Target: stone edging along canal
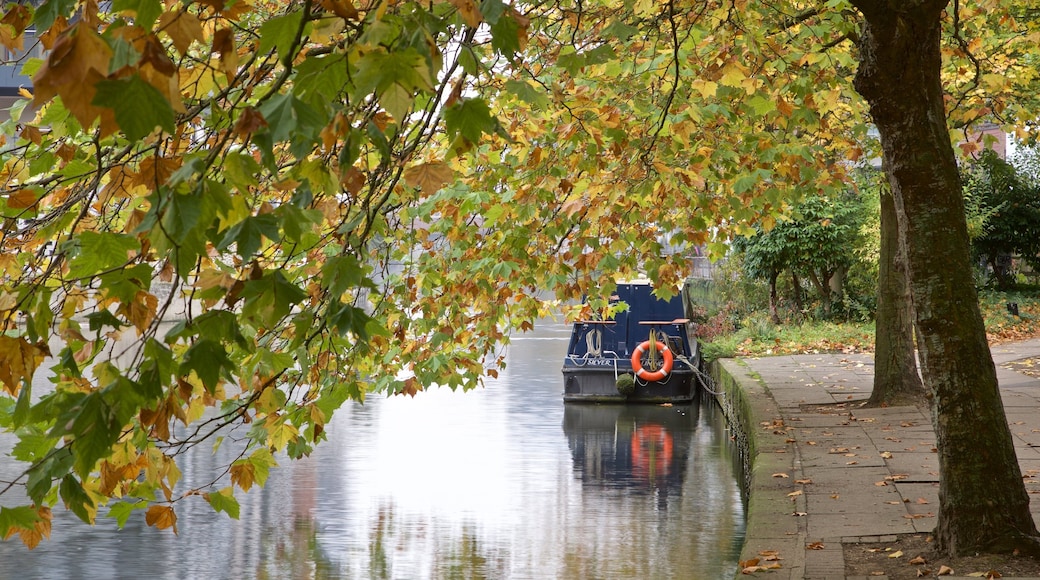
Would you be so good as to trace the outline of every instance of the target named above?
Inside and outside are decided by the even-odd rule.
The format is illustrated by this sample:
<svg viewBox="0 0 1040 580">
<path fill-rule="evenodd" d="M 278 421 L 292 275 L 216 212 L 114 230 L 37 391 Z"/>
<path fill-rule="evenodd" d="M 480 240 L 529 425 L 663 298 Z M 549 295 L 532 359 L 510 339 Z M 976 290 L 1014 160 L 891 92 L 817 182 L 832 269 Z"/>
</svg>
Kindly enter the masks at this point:
<svg viewBox="0 0 1040 580">
<path fill-rule="evenodd" d="M 794 480 L 796 456 L 787 440 L 782 417 L 773 398 L 759 378 L 738 359 L 721 359 L 711 363 L 708 368 L 716 392 L 720 393 L 715 399 L 727 422 L 739 451 L 743 485 L 747 494 L 746 535 L 739 561 L 763 559 L 762 553 L 775 554 L 782 568 L 790 572 L 804 569 L 804 548 L 807 536 L 805 519 L 792 515 L 806 512 L 804 495 L 790 495 L 796 492 Z M 773 477 L 781 472 L 789 477 Z M 744 577 L 738 567 L 736 577 Z"/>
</svg>

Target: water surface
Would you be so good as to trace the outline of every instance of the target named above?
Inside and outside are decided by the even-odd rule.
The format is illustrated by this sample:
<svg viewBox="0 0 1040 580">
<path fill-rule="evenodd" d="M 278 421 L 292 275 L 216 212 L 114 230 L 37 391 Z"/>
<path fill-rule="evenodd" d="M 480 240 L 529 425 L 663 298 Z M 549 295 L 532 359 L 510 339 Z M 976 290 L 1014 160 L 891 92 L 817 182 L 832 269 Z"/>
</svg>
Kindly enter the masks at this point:
<svg viewBox="0 0 1040 580">
<path fill-rule="evenodd" d="M 512 340 L 504 373 L 484 389 L 461 394 L 434 388 L 413 398 L 371 396 L 364 405 L 347 403 L 328 427 L 329 440 L 303 461 L 282 460 L 263 489 L 240 495 L 240 520 L 215 513 L 197 496 L 177 503 L 178 535 L 149 528 L 136 512 L 122 531 L 107 517 L 91 528 L 58 507 L 52 537 L 30 553 L 16 538 L 0 544 L 0 579 L 150 578 L 159 579 L 268 578 L 383 578 L 406 579 L 443 578 L 627 578 L 708 579 L 733 577 L 744 533 L 744 506 L 736 472 L 736 454 L 721 417 L 710 403 L 671 406 L 563 405 L 560 367 L 570 329 L 553 323 Z M 212 478 L 231 450 L 197 449 L 182 466 L 185 485 L 197 485 Z M 8 479 L 16 468 L 9 459 L 0 465 L 0 479 Z"/>
</svg>

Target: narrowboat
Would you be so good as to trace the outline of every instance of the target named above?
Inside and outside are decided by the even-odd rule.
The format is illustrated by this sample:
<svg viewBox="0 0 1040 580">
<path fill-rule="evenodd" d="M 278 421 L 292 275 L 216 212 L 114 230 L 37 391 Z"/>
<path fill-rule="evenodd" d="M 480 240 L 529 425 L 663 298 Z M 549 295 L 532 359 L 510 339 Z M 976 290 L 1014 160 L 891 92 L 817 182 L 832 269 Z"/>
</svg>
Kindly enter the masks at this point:
<svg viewBox="0 0 1040 580">
<path fill-rule="evenodd" d="M 700 352 L 694 336 L 694 325 L 686 313 L 688 300 L 686 292 L 681 292 L 667 301 L 653 296 L 653 288 L 650 282 L 617 283 L 617 291 L 610 298 L 610 303 L 624 302 L 627 306 L 608 320 L 579 320 L 574 322 L 567 352 L 563 362 L 564 402 L 627 403 L 690 403 L 697 395 L 700 382 Z"/>
</svg>

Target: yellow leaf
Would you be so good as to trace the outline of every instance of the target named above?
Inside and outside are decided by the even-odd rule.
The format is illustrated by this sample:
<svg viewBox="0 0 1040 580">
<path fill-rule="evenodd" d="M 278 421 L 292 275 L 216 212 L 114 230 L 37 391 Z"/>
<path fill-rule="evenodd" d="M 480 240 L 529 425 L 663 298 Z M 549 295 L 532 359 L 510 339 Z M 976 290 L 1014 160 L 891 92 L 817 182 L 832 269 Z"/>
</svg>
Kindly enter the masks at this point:
<svg viewBox="0 0 1040 580">
<path fill-rule="evenodd" d="M 722 76 L 720 80 L 722 85 L 738 88 L 743 88 L 742 83 L 746 77 L 744 71 L 738 66 L 731 63 L 725 67 Z"/>
<path fill-rule="evenodd" d="M 897 551 L 888 555 L 889 558 L 899 558 L 903 556 L 903 552 L 901 551 Z"/>
<path fill-rule="evenodd" d="M 246 462 L 233 464 L 230 470 L 231 481 L 233 485 L 238 485 L 244 492 L 248 492 L 255 482 L 255 469 L 252 463 Z"/>
<path fill-rule="evenodd" d="M 172 507 L 161 505 L 153 505 L 146 512 L 145 517 L 147 525 L 155 527 L 160 530 L 170 528 L 172 528 L 175 534 L 177 533 L 176 523 L 177 517 Z"/>
<path fill-rule="evenodd" d="M 159 28 L 171 38 L 175 47 L 182 56 L 186 53 L 193 41 L 204 42 L 204 36 L 203 29 L 198 17 L 186 11 L 181 12 L 164 12 L 159 20 Z"/>
<path fill-rule="evenodd" d="M 36 369 L 49 353 L 46 348 L 31 343 L 23 337 L 0 336 L 0 382 L 4 384 L 4 389 L 12 396 L 17 396 L 22 381 L 30 381 Z"/>
<path fill-rule="evenodd" d="M 483 17 L 478 6 L 474 0 L 449 0 L 451 4 L 455 6 L 458 10 L 463 19 L 469 27 L 476 28 L 482 23 Z"/>
<path fill-rule="evenodd" d="M 406 169 L 403 174 L 403 178 L 407 185 L 421 188 L 424 193 L 428 194 L 432 194 L 454 180 L 454 174 L 450 167 L 444 162 L 430 162 L 411 166 Z"/>
</svg>

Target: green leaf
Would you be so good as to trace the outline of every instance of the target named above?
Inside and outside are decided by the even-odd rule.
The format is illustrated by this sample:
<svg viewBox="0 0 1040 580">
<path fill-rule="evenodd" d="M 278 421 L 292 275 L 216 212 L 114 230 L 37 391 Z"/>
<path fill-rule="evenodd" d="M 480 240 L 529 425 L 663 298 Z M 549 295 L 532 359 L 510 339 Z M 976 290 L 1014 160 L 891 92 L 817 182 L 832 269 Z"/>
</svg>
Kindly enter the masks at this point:
<svg viewBox="0 0 1040 580">
<path fill-rule="evenodd" d="M 330 324 L 342 335 L 349 333 L 357 334 L 360 340 L 365 341 L 368 339 L 367 332 L 367 324 L 371 319 L 364 310 L 349 304 L 342 304 L 339 308 L 330 314 L 329 319 Z"/>
<path fill-rule="evenodd" d="M 53 481 L 64 477 L 72 468 L 74 459 L 71 447 L 67 446 L 57 450 L 53 453 L 47 455 L 45 459 L 28 470 L 28 480 L 26 486 L 26 494 L 37 504 L 42 504 L 46 495 L 50 492 Z"/>
<path fill-rule="evenodd" d="M 392 52 L 374 51 L 367 53 L 358 60 L 355 81 L 359 98 L 373 92 L 378 96 L 380 104 L 401 124 L 412 104 L 415 91 L 433 92 L 433 84 L 427 61 L 416 49 L 409 48 L 404 50 Z"/>
<path fill-rule="evenodd" d="M 147 31 L 152 29 L 155 22 L 162 13 L 163 7 L 161 0 L 114 0 L 112 4 L 112 12 L 130 11 L 134 13 L 134 23 Z"/>
<path fill-rule="evenodd" d="M 301 289 L 287 280 L 280 270 L 266 273 L 261 279 L 247 281 L 244 285 L 242 296 L 246 301 L 241 310 L 245 316 L 255 319 L 268 326 L 277 325 L 281 319 L 288 315 L 294 305 L 304 301 L 308 295 Z"/>
<path fill-rule="evenodd" d="M 158 90 L 138 76 L 134 75 L 124 79 L 110 80 L 102 80 L 96 86 L 97 92 L 93 100 L 93 105 L 111 108 L 114 112 L 117 123 L 130 141 L 138 141 L 153 132 L 157 126 L 169 133 L 175 132 L 175 114 L 171 104 Z"/>
<path fill-rule="evenodd" d="M 118 439 L 123 426 L 101 393 L 96 392 L 86 396 L 59 419 L 56 429 L 52 430 L 52 435 L 57 435 L 63 432 L 74 437 L 72 448 L 74 455 L 74 470 L 82 477 L 87 477 L 94 469 L 97 461 L 110 455 L 112 447 Z M 72 429 L 66 429 L 70 424 Z"/>
<path fill-rule="evenodd" d="M 7 538 L 11 532 L 23 529 L 33 529 L 36 523 L 41 519 L 36 509 L 30 506 L 20 506 L 18 507 L 0 507 L 0 538 Z"/>
<path fill-rule="evenodd" d="M 59 439 L 48 436 L 38 429 L 34 428 L 24 427 L 18 431 L 19 442 L 15 444 L 10 453 L 11 457 L 17 460 L 29 463 L 40 460 L 53 450 Z"/>
<path fill-rule="evenodd" d="M 294 78 L 294 89 L 301 99 L 306 100 L 314 106 L 334 101 L 340 93 L 350 82 L 343 54 L 333 54 L 331 55 L 310 56 L 296 66 L 296 74 Z"/>
<path fill-rule="evenodd" d="M 58 16 L 69 17 L 77 2 L 77 0 L 49 0 L 35 10 L 33 21 L 38 30 L 48 30 L 53 24 Z"/>
<path fill-rule="evenodd" d="M 482 98 L 462 100 L 445 110 L 444 116 L 448 133 L 453 136 L 460 135 L 469 141 L 475 143 L 479 141 L 481 134 L 486 133 L 490 134 L 495 132 L 498 125 L 487 104 Z"/>
<path fill-rule="evenodd" d="M 268 20 L 261 25 L 259 29 L 260 39 L 258 49 L 259 53 L 268 53 L 273 47 L 283 59 L 287 57 L 290 49 L 295 42 L 300 30 L 303 15 L 303 11 L 297 11 Z"/>
<path fill-rule="evenodd" d="M 520 26 L 514 17 L 510 14 L 506 14 L 491 25 L 492 41 L 492 47 L 499 53 L 511 61 L 517 52 L 521 52 L 520 33 Z"/>
<path fill-rule="evenodd" d="M 366 270 L 354 255 L 341 255 L 328 258 L 322 268 L 321 285 L 327 288 L 332 296 L 339 297 L 349 290 L 360 287 L 365 279 Z"/>
<path fill-rule="evenodd" d="M 278 218 L 271 213 L 257 216 L 250 216 L 229 229 L 217 247 L 220 251 L 226 249 L 235 242 L 237 252 L 244 260 L 248 260 L 254 256 L 261 246 L 264 237 L 276 242 L 280 239 L 279 222 Z"/>
<path fill-rule="evenodd" d="M 231 487 L 227 487 L 217 492 L 208 493 L 204 495 L 205 498 L 211 506 L 216 512 L 225 512 L 233 519 L 239 519 L 240 506 L 234 495 Z"/>
<path fill-rule="evenodd" d="M 323 117 L 311 107 L 291 94 L 280 94 L 272 97 L 258 109 L 268 124 L 267 130 L 261 133 L 267 135 L 274 143 L 291 139 L 298 140 L 302 135 L 311 138 L 320 130 L 324 123 Z"/>
<path fill-rule="evenodd" d="M 115 519 L 119 528 L 123 528 L 134 510 L 138 510 L 148 507 L 148 502 L 144 501 L 120 501 L 110 505 L 107 516 Z"/>
<path fill-rule="evenodd" d="M 201 338 L 190 347 L 184 355 L 180 368 L 180 374 L 186 375 L 194 371 L 208 391 L 212 394 L 218 384 L 222 374 L 230 376 L 235 367 L 222 344 L 208 338 Z"/>
<path fill-rule="evenodd" d="M 549 100 L 545 93 L 528 82 L 513 80 L 508 80 L 505 84 L 505 89 L 512 93 L 525 102 L 531 105 L 537 109 L 543 110 L 549 106 Z"/>
<path fill-rule="evenodd" d="M 79 481 L 73 475 L 69 474 L 64 477 L 60 485 L 59 492 L 61 497 L 68 509 L 76 515 L 83 521 L 88 524 L 92 523 L 92 518 L 90 514 L 95 505 Z"/>
<path fill-rule="evenodd" d="M 133 236 L 128 234 L 108 233 L 101 233 L 86 231 L 78 234 L 74 237 L 75 249 L 75 256 L 69 260 L 70 275 L 75 278 L 88 278 L 111 269 L 121 267 L 127 264 L 129 260 L 129 252 L 140 251 L 140 242 Z"/>
</svg>

